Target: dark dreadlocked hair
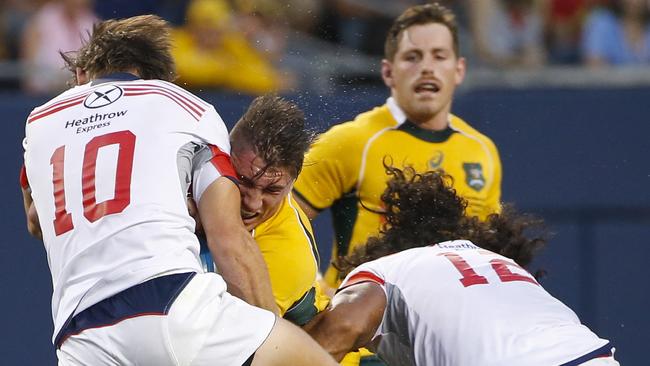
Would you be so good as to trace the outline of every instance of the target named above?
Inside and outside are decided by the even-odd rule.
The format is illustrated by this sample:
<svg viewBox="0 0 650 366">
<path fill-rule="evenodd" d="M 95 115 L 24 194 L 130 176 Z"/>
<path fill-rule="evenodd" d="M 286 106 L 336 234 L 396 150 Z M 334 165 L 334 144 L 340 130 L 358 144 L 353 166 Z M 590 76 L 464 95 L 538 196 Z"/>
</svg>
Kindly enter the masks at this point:
<svg viewBox="0 0 650 366">
<path fill-rule="evenodd" d="M 441 171 L 428 171 L 424 173 L 418 173 L 411 167 L 407 167 L 402 170 L 384 164 L 388 175 L 393 177 L 389 180 L 381 199 L 385 207 L 384 215 L 385 221 L 378 236 L 369 238 L 364 246 L 357 247 L 351 254 L 337 258 L 334 264 L 343 276 L 360 264 L 391 254 L 415 247 L 423 247 L 450 240 L 463 239 L 469 240 L 480 247 L 513 259 L 520 265 L 525 267 L 529 265 L 535 254 L 546 242 L 547 234 L 543 228 L 543 221 L 528 215 L 519 215 L 512 206 L 506 206 L 501 214 L 492 214 L 484 221 L 464 215 L 468 202 L 457 195 L 456 190 L 451 187 L 452 177 Z M 535 230 L 538 235 L 527 235 L 531 230 Z"/>
<path fill-rule="evenodd" d="M 301 171 L 305 154 L 314 139 L 314 133 L 305 129 L 305 117 L 301 109 L 295 104 L 274 95 L 267 95 L 255 98 L 248 109 L 231 131 L 230 136 L 233 147 L 242 146 L 250 146 L 261 159 L 267 164 L 257 175 L 262 175 L 269 168 L 287 168 L 289 173 L 295 178 Z"/>
</svg>

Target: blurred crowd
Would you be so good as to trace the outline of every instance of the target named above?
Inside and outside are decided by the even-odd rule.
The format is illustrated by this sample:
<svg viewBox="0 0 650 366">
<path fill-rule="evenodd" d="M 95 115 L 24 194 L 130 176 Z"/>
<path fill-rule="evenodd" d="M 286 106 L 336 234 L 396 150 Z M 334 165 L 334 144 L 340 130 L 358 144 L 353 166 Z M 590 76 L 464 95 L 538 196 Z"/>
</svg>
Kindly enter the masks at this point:
<svg viewBox="0 0 650 366">
<path fill-rule="evenodd" d="M 161 15 L 174 25 L 175 54 L 180 83 L 192 89 L 222 89 L 254 95 L 272 91 L 280 92 L 308 87 L 316 82 L 316 71 L 344 55 L 353 55 L 361 59 L 380 59 L 383 53 L 383 40 L 392 19 L 407 7 L 424 1 L 408 0 L 120 0 L 0 0 L 0 83 L 35 94 L 51 94 L 65 88 L 70 74 L 64 69 L 59 53 L 77 50 L 97 19 L 118 18 L 150 13 Z M 550 65 L 584 65 L 592 68 L 650 64 L 650 0 L 447 0 L 442 2 L 453 8 L 459 17 L 462 51 L 472 67 L 503 68 L 538 68 Z M 345 74 L 345 68 L 338 65 L 336 69 Z"/>
</svg>

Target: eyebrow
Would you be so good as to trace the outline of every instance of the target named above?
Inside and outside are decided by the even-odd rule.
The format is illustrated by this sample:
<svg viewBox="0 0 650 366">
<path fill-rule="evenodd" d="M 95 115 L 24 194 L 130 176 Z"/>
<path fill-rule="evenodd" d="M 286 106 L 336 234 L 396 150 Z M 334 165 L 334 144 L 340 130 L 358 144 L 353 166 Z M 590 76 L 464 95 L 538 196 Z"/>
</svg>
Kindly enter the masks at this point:
<svg viewBox="0 0 650 366">
<path fill-rule="evenodd" d="M 249 184 L 257 187 L 256 181 L 257 182 L 258 181 L 260 177 L 256 178 L 252 178 L 252 179 L 239 173 L 237 173 L 239 180 L 245 184 Z M 267 186 L 265 187 L 260 187 L 263 189 L 281 190 L 287 187 L 289 184 L 285 185 L 281 185 L 276 183 L 282 178 L 278 176 L 278 179 Z"/>
</svg>

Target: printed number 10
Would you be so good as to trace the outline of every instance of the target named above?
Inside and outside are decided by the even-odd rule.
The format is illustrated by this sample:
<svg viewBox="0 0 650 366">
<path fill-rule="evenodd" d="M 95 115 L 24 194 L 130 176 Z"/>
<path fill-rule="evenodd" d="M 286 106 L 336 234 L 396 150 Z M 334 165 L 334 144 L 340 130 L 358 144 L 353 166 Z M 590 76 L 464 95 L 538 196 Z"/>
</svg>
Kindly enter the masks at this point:
<svg viewBox="0 0 650 366">
<path fill-rule="evenodd" d="M 482 284 L 488 284 L 487 278 L 477 274 L 475 270 L 459 255 L 455 253 L 439 253 L 450 261 L 463 277 L 460 280 L 464 287 Z M 495 271 L 501 282 L 523 281 L 539 285 L 535 279 L 530 276 L 514 273 L 507 267 L 514 267 L 522 269 L 520 266 L 513 262 L 498 258 L 490 260 L 491 267 Z"/>
<path fill-rule="evenodd" d="M 135 141 L 136 137 L 129 131 L 120 131 L 95 137 L 88 142 L 85 148 L 82 169 L 82 186 L 84 217 L 92 223 L 107 215 L 121 212 L 130 204 L 130 189 Z M 66 211 L 64 176 L 64 167 L 65 145 L 56 148 L 52 156 L 50 162 L 53 167 L 53 186 L 55 209 L 54 229 L 57 236 L 66 233 L 74 228 L 71 214 Z M 97 161 L 98 152 L 101 147 L 115 144 L 119 145 L 114 197 L 99 203 L 96 202 L 95 170 Z"/>
</svg>

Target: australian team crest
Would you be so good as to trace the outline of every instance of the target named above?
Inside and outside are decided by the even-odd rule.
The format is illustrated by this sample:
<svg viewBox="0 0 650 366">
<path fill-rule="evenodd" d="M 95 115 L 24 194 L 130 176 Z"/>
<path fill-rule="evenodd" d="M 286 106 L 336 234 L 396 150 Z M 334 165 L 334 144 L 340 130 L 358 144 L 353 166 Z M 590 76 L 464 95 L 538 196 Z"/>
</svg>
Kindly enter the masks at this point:
<svg viewBox="0 0 650 366">
<path fill-rule="evenodd" d="M 438 150 L 433 153 L 433 154 L 431 158 L 428 162 L 429 169 L 435 170 L 436 169 L 440 168 L 444 159 L 444 153 Z"/>
<path fill-rule="evenodd" d="M 465 171 L 466 175 L 465 174 L 466 179 L 465 180 L 468 185 L 474 190 L 479 191 L 484 188 L 486 182 L 483 173 L 482 167 L 480 163 L 463 163 L 463 167 Z"/>
</svg>

